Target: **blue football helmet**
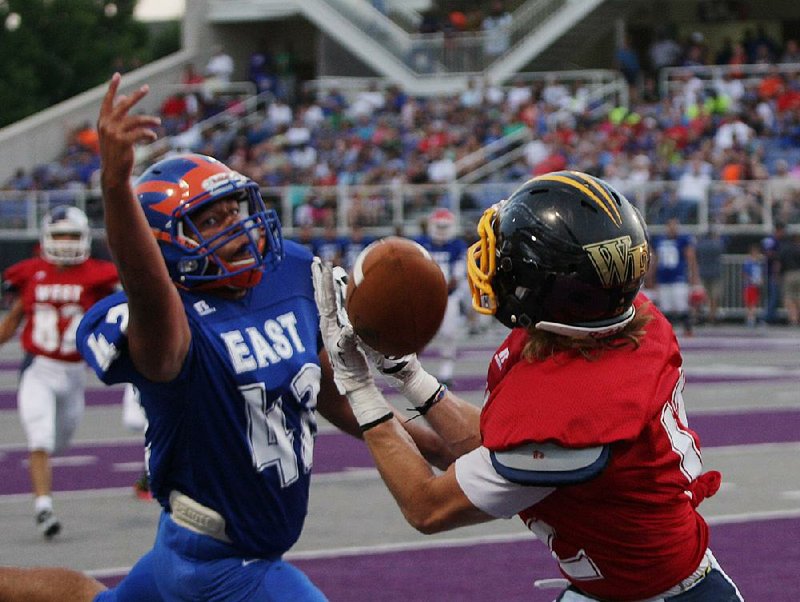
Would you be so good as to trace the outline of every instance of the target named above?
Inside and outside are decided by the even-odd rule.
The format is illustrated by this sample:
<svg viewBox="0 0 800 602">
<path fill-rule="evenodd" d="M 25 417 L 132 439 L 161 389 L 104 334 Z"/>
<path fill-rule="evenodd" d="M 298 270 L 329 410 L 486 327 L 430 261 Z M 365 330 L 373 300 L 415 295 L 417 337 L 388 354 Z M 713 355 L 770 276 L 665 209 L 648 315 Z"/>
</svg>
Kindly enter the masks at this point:
<svg viewBox="0 0 800 602">
<path fill-rule="evenodd" d="M 134 190 L 159 244 L 171 278 L 179 286 L 186 289 L 203 290 L 225 287 L 234 288 L 249 288 L 258 284 L 264 271 L 274 270 L 283 259 L 284 251 L 280 222 L 276 211 L 266 208 L 257 183 L 213 158 L 199 154 L 185 154 L 170 157 L 153 164 L 136 180 Z M 241 220 L 225 228 L 209 239 L 204 238 L 191 218 L 197 211 L 220 200 L 232 198 L 239 200 Z M 247 252 L 246 259 L 229 262 L 217 256 L 216 251 L 231 241 L 243 237 Z"/>
</svg>

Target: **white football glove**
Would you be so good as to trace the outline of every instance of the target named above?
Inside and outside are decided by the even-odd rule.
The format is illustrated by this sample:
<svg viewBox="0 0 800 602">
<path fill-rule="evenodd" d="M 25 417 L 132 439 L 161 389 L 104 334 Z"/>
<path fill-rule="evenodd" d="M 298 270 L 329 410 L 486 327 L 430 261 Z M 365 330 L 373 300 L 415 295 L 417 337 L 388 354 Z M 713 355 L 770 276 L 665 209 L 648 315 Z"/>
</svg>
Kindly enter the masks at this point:
<svg viewBox="0 0 800 602">
<path fill-rule="evenodd" d="M 356 335 L 359 345 L 377 371 L 386 376 L 388 381 L 406 397 L 420 414 L 424 415 L 431 406 L 443 396 L 446 388 L 441 385 L 436 378 L 424 370 L 415 353 L 398 357 L 386 356 L 370 347 Z M 331 269 L 336 292 L 337 310 L 337 318 L 340 324 L 352 328 L 344 306 L 348 276 L 344 269 L 338 266 Z"/>
<path fill-rule="evenodd" d="M 344 268 L 336 266 L 331 269 L 336 296 L 337 312 L 337 318 L 339 323 L 351 329 L 352 327 L 350 320 L 345 309 L 345 304 L 346 290 L 348 279 L 348 275 Z"/>
<path fill-rule="evenodd" d="M 327 349 L 334 374 L 334 380 L 340 393 L 346 395 L 356 419 L 364 431 L 393 417 L 393 412 L 374 383 L 366 357 L 359 345 L 343 307 L 343 290 L 341 285 L 337 285 L 334 270 L 330 265 L 323 264 L 320 259 L 315 257 L 311 267 L 315 298 L 320 316 L 320 328 L 325 348 Z"/>
<path fill-rule="evenodd" d="M 370 361 L 380 373 L 386 376 L 388 381 L 402 393 L 422 416 L 437 402 L 443 397 L 447 389 L 432 375 L 423 368 L 416 354 L 411 354 L 398 357 L 386 356 L 370 348 L 362 342 L 362 347 Z"/>
</svg>

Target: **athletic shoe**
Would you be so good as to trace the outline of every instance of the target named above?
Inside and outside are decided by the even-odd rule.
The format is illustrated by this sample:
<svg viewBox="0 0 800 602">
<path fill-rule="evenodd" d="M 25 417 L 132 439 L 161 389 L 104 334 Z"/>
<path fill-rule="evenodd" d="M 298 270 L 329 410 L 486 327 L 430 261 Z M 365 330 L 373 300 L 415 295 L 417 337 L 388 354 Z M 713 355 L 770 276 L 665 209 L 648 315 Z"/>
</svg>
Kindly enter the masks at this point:
<svg viewBox="0 0 800 602">
<path fill-rule="evenodd" d="M 60 522 L 58 520 L 50 509 L 45 509 L 37 513 L 36 518 L 36 523 L 40 531 L 46 539 L 50 539 L 59 533 L 61 528 Z"/>
<path fill-rule="evenodd" d="M 133 487 L 136 497 L 141 500 L 148 501 L 153 500 L 152 494 L 149 487 L 149 480 L 148 476 L 145 471 L 141 476 L 135 483 Z"/>
</svg>

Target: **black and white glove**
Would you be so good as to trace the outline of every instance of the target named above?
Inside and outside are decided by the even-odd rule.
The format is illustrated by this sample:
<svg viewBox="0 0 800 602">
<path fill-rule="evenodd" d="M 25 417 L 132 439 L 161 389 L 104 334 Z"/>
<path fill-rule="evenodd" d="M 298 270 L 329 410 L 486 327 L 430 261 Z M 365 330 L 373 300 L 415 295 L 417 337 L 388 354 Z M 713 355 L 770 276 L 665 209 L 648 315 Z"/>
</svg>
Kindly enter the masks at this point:
<svg viewBox="0 0 800 602">
<path fill-rule="evenodd" d="M 374 383 L 368 362 L 343 308 L 343 296 L 341 284 L 337 285 L 336 278 L 341 278 L 341 271 L 334 276 L 334 269 L 315 258 L 311 266 L 315 298 L 320 316 L 320 328 L 325 348 L 327 349 L 334 375 L 334 381 L 340 393 L 346 395 L 361 430 L 364 431 L 393 417 L 393 412 Z"/>
<path fill-rule="evenodd" d="M 442 399 L 447 390 L 446 386 L 442 384 L 432 375 L 423 368 L 416 354 L 411 354 L 398 357 L 386 356 L 362 344 L 364 350 L 369 360 L 382 375 L 408 399 L 420 415 L 425 415 L 433 405 Z"/>
<path fill-rule="evenodd" d="M 447 388 L 423 368 L 416 354 L 411 354 L 397 357 L 384 355 L 368 346 L 356 335 L 359 345 L 377 371 L 387 377 L 388 381 L 409 401 L 420 415 L 424 415 L 431 407 L 443 397 Z M 335 288 L 337 307 L 337 319 L 341 325 L 352 328 L 344 306 L 348 275 L 344 269 L 338 266 L 331 269 Z"/>
</svg>

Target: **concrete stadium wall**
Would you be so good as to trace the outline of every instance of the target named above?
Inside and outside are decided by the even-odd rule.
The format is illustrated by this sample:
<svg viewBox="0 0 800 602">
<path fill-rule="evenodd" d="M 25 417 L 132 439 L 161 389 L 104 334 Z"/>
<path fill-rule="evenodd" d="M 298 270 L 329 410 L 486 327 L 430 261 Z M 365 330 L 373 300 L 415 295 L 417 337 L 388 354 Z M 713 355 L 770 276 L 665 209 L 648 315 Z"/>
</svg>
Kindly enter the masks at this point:
<svg viewBox="0 0 800 602">
<path fill-rule="evenodd" d="M 54 160 L 63 152 L 68 133 L 75 128 L 85 123 L 95 123 L 106 87 L 105 83 L 90 90 L 0 130 L 0 183 L 6 180 L 19 168 L 27 168 Z M 161 101 L 169 93 L 171 86 L 178 82 L 182 67 L 195 59 L 194 53 L 184 50 L 124 75 L 121 89 L 122 93 L 127 93 L 145 83 L 149 84 L 153 92 L 139 105 L 143 111 L 157 111 Z"/>
</svg>

